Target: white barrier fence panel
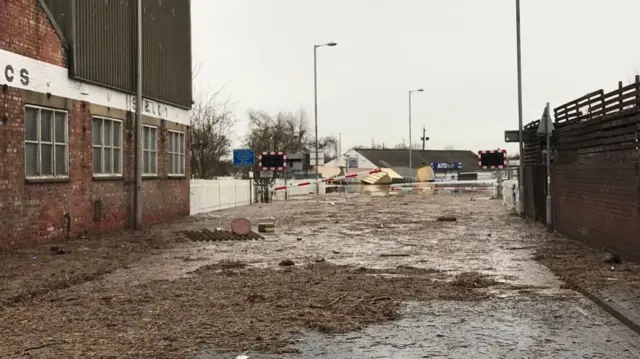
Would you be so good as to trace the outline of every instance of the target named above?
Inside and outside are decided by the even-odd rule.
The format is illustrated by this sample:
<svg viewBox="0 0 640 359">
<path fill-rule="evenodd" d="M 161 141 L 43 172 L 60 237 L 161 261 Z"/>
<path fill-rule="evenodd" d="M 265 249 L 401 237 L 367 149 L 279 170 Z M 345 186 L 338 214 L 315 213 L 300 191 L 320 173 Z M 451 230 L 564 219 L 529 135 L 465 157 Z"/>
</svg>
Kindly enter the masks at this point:
<svg viewBox="0 0 640 359">
<path fill-rule="evenodd" d="M 519 193 L 518 192 L 518 180 L 507 180 L 502 183 L 503 189 L 502 188 L 503 202 L 504 206 L 511 210 L 518 210 Z"/>
<path fill-rule="evenodd" d="M 240 206 L 251 204 L 251 194 L 252 192 L 250 180 L 238 180 L 234 179 L 224 180 L 208 180 L 194 179 L 190 181 L 190 213 L 191 215 Z"/>
<path fill-rule="evenodd" d="M 294 184 L 305 182 L 315 181 L 315 179 L 310 179 L 308 180 L 288 180 L 286 184 L 290 186 L 286 188 L 287 189 L 272 192 L 272 200 L 283 200 L 297 196 L 311 195 L 315 195 L 316 186 L 315 182 L 305 186 L 297 186 Z M 319 183 L 319 195 L 326 195 L 326 183 Z M 276 179 L 274 186 L 284 186 L 285 184 L 284 179 Z"/>
</svg>

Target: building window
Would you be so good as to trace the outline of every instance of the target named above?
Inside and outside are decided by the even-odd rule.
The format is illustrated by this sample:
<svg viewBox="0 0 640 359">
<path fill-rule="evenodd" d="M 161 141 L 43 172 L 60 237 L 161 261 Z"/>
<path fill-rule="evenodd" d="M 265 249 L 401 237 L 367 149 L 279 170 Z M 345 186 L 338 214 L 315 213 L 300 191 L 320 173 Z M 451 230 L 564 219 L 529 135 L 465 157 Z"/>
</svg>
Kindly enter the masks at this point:
<svg viewBox="0 0 640 359">
<path fill-rule="evenodd" d="M 93 136 L 93 171 L 94 175 L 111 175 L 122 176 L 122 144 L 123 130 L 122 121 L 106 118 L 94 117 L 92 130 Z"/>
<path fill-rule="evenodd" d="M 168 151 L 169 163 L 169 167 L 168 174 L 175 176 L 185 176 L 185 134 L 182 132 L 169 131 L 168 142 L 169 140 Z"/>
<path fill-rule="evenodd" d="M 66 111 L 57 110 L 39 107 L 25 106 L 25 164 L 27 177 L 68 177 L 68 115 Z"/>
<path fill-rule="evenodd" d="M 147 126 L 143 126 L 143 175 L 157 175 L 157 144 L 158 140 L 157 133 L 157 127 Z"/>
</svg>

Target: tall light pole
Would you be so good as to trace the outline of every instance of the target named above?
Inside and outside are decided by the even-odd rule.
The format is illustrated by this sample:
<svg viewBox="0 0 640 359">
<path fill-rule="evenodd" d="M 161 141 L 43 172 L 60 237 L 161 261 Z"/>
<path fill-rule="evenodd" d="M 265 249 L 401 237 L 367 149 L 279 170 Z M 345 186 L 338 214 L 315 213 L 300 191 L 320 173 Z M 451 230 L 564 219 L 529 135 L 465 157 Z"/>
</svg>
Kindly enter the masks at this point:
<svg viewBox="0 0 640 359">
<path fill-rule="evenodd" d="M 320 194 L 319 193 L 319 182 L 318 184 L 319 177 L 319 173 L 318 169 L 319 163 L 319 150 L 318 127 L 318 109 L 317 86 L 317 49 L 320 47 L 327 46 L 332 47 L 338 44 L 334 42 L 325 43 L 325 44 L 314 45 L 314 107 L 315 136 L 315 146 L 316 184 L 316 195 Z"/>
<path fill-rule="evenodd" d="M 411 98 L 412 93 L 417 92 L 422 92 L 425 90 L 421 89 L 418 89 L 414 90 L 410 90 L 409 93 L 409 173 L 412 179 L 413 179 L 412 160 L 412 103 Z"/>
<path fill-rule="evenodd" d="M 517 65 L 518 99 L 518 113 L 519 135 L 519 151 L 520 155 L 519 159 L 518 194 L 519 198 L 518 205 L 518 212 L 523 215 L 525 208 L 524 199 L 525 201 L 524 186 L 523 187 L 524 179 L 524 154 L 523 131 L 522 85 L 521 45 L 521 37 L 520 14 L 520 0 L 516 0 L 516 19 L 517 41 Z"/>
<path fill-rule="evenodd" d="M 143 74 L 143 18 L 143 7 L 142 0 L 137 0 L 136 45 L 137 49 L 136 64 L 136 116 L 135 157 L 135 183 L 134 200 L 135 206 L 134 229 L 142 229 L 143 213 L 143 207 L 142 203 L 143 199 L 142 183 L 143 163 L 143 136 L 142 115 L 143 97 L 142 90 L 143 82 L 142 78 Z"/>
</svg>

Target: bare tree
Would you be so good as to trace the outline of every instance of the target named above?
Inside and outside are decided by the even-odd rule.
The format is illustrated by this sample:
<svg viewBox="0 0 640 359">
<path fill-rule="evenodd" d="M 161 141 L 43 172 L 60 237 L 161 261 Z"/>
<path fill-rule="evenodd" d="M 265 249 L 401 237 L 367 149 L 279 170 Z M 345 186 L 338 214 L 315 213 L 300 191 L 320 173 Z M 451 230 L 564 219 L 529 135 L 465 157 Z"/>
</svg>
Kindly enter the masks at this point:
<svg viewBox="0 0 640 359">
<path fill-rule="evenodd" d="M 192 108 L 190 133 L 191 143 L 191 165 L 192 173 L 195 178 L 211 178 L 216 176 L 229 174 L 229 163 L 228 158 L 231 145 L 231 131 L 235 122 L 230 98 L 220 99 L 223 87 L 219 91 L 200 93 Z"/>
<path fill-rule="evenodd" d="M 250 109 L 248 112 L 249 120 L 249 132 L 245 139 L 245 146 L 253 149 L 258 152 L 267 151 L 278 151 L 292 153 L 298 152 L 309 153 L 313 152 L 315 148 L 315 137 L 307 130 L 307 117 L 306 112 L 303 108 L 297 112 L 279 112 L 273 116 L 263 111 L 259 111 Z M 319 148 L 324 154 L 325 158 L 336 157 L 338 140 L 335 136 L 328 136 L 318 139 Z"/>
</svg>

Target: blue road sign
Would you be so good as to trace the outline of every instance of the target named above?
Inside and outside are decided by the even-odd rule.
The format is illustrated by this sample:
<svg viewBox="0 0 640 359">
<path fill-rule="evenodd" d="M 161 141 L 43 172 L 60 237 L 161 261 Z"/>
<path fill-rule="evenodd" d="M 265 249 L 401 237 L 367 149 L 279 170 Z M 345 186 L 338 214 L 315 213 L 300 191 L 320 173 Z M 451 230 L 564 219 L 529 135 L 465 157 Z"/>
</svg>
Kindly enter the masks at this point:
<svg viewBox="0 0 640 359">
<path fill-rule="evenodd" d="M 434 170 L 453 170 L 462 169 L 462 163 L 460 162 L 454 161 L 456 162 L 449 162 L 451 163 L 443 162 L 432 162 L 431 165 L 432 166 Z"/>
<path fill-rule="evenodd" d="M 248 166 L 255 166 L 255 152 L 250 149 L 233 149 L 233 163 L 235 167 Z"/>
</svg>

